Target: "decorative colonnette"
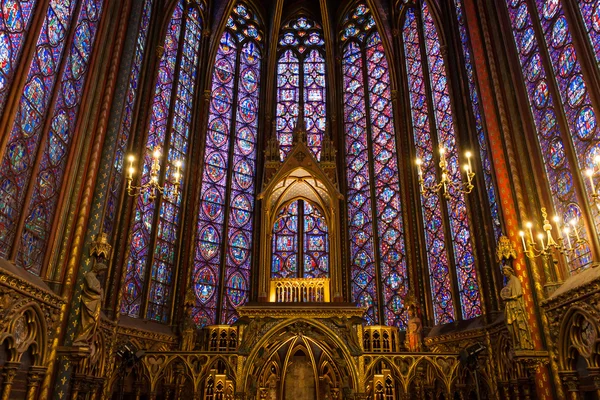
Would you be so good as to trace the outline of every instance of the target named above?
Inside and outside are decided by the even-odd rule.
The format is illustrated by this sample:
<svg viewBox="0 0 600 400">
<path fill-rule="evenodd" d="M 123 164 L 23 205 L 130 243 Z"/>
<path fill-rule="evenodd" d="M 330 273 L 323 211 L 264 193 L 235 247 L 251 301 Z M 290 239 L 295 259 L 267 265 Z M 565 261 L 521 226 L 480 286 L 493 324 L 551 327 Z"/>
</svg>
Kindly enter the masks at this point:
<svg viewBox="0 0 600 400">
<path fill-rule="evenodd" d="M 519 192 L 514 193 L 515 189 L 512 183 L 510 166 L 506 163 L 507 157 L 503 145 L 504 140 L 499 118 L 496 112 L 494 91 L 498 88 L 492 88 L 492 75 L 486 62 L 486 56 L 485 47 L 490 45 L 489 37 L 483 38 L 479 29 L 480 11 L 473 0 L 464 0 L 464 8 L 474 56 L 476 75 L 478 79 L 482 104 L 485 111 L 486 124 L 495 173 L 506 230 L 506 234 L 514 244 L 520 241 L 518 234 L 519 220 L 518 208 L 513 196 L 521 197 Z M 528 275 L 526 269 L 526 261 L 523 253 L 520 250 L 514 263 L 516 273 L 523 285 L 525 306 L 528 314 L 528 321 L 532 330 L 532 338 L 536 349 L 542 349 L 541 328 L 538 324 L 536 316 L 536 307 L 531 290 L 535 290 L 535 282 Z M 550 372 L 546 369 L 540 369 L 536 381 L 538 388 L 538 395 L 548 399 L 552 398 L 552 389 L 550 381 Z M 494 60 L 489 60 L 492 66 Z M 482 33 L 487 36 L 487 31 Z"/>
</svg>

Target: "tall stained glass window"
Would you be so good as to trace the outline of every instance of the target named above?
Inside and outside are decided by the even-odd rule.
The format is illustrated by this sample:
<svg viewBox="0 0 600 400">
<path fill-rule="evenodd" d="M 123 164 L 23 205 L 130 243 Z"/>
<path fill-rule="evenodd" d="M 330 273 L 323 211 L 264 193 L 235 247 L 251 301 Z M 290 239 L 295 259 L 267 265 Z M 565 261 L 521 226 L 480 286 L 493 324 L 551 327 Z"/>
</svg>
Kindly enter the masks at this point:
<svg viewBox="0 0 600 400">
<path fill-rule="evenodd" d="M 370 10 L 364 4 L 360 4 L 345 17 L 341 34 L 343 86 L 345 149 L 351 270 L 352 294 L 353 301 L 368 308 L 365 318 L 369 324 L 383 324 L 404 327 L 406 323 L 403 300 L 408 290 L 408 284 L 397 152 L 388 63 L 383 43 Z"/>
<path fill-rule="evenodd" d="M 33 14 L 37 1 L 35 0 L 14 0 L 10 1 L 3 1 L 0 13 L 0 114 L 2 113 L 10 85 L 15 72 L 24 42 L 29 29 Z"/>
<path fill-rule="evenodd" d="M 121 312 L 133 317 L 143 317 L 161 322 L 168 322 L 176 255 L 181 217 L 182 195 L 186 183 L 182 178 L 180 190 L 174 195 L 175 161 L 186 160 L 197 76 L 202 25 L 201 7 L 193 1 L 181 0 L 175 6 L 166 31 L 164 50 L 160 59 L 151 108 L 147 135 L 140 162 L 142 169 L 141 184 L 149 183 L 153 151 L 161 151 L 160 168 L 164 175 L 165 194 L 153 200 L 146 191 L 136 199 L 131 232 L 131 240 L 126 267 L 125 287 L 121 305 Z M 175 73 L 176 65 L 180 65 L 179 74 Z"/>
<path fill-rule="evenodd" d="M 282 208 L 279 212 L 273 228 L 272 237 L 272 257 L 271 278 L 329 278 L 329 247 L 327 223 L 321 210 L 307 200 L 295 200 Z"/>
<path fill-rule="evenodd" d="M 600 67 L 600 3 L 596 0 L 579 0 L 578 3 L 581 15 L 583 19 L 589 38 L 591 44 L 598 64 Z"/>
<path fill-rule="evenodd" d="M 455 131 L 445 64 L 441 51 L 440 37 L 426 1 L 403 8 L 401 20 L 403 49 L 406 67 L 409 100 L 411 112 L 411 125 L 417 157 L 422 161 L 421 170 L 426 186 L 440 179 L 436 166 L 439 157 L 445 157 L 451 180 L 458 181 L 462 179 L 458 161 L 458 146 Z M 425 239 L 426 243 L 434 318 L 436 324 L 454 322 L 457 318 L 468 319 L 481 315 L 481 301 L 465 195 L 450 187 L 448 199 L 437 193 L 421 197 Z M 456 284 L 458 298 L 454 298 L 452 287 Z M 438 151 L 438 146 L 444 149 L 443 156 Z"/>
<path fill-rule="evenodd" d="M 597 111 L 592 103 L 589 93 L 589 82 L 580 65 L 580 59 L 574 44 L 571 29 L 573 22 L 568 19 L 564 9 L 564 0 L 537 0 L 530 3 L 524 0 L 507 0 L 506 4 L 535 128 L 553 199 L 555 212 L 565 221 L 582 218 L 583 214 L 592 216 L 594 226 L 582 232 L 583 237 L 587 238 L 600 232 L 600 210 L 596 207 L 590 207 L 589 202 L 593 189 L 583 171 L 594 166 L 594 158 L 600 154 L 600 136 L 598 132 Z M 597 34 L 592 21 L 598 20 L 598 2 L 579 1 L 579 5 L 593 46 L 597 46 Z M 578 252 L 570 263 L 571 269 L 575 272 L 587 266 L 592 261 L 588 246 Z M 594 18 L 590 12 L 596 12 Z"/>
<path fill-rule="evenodd" d="M 113 231 L 117 211 L 118 203 L 123 185 L 123 171 L 125 154 L 133 123 L 134 109 L 138 95 L 140 80 L 140 74 L 145 53 L 151 16 L 154 0 L 145 0 L 139 26 L 135 49 L 122 113 L 114 159 L 113 166 L 110 179 L 108 196 L 104 213 L 103 226 L 103 231 L 110 236 Z"/>
<path fill-rule="evenodd" d="M 197 232 L 192 281 L 192 286 L 196 296 L 193 318 L 199 326 L 220 323 L 232 323 L 237 317 L 235 308 L 247 301 L 250 284 L 250 276 L 256 169 L 260 71 L 262 56 L 263 35 L 260 30 L 258 19 L 252 10 L 243 3 L 237 3 L 228 19 L 225 30 L 221 37 L 214 64 L 201 185 L 201 197 L 198 213 Z"/>
<path fill-rule="evenodd" d="M 7 144 L 3 151 L 0 167 L 0 256 L 14 260 L 18 264 L 36 275 L 41 273 L 63 183 L 64 174 L 69 157 L 92 53 L 104 4 L 104 0 L 50 0 L 38 37 L 30 65 L 22 66 L 28 70 L 24 88 L 19 98 L 15 115 L 9 128 Z M 3 7 L 8 5 L 8 14 L 3 8 L 3 29 L 25 31 L 34 2 L 3 2 Z M 17 45 L 8 53 L 0 53 L 3 66 L 0 76 L 10 76 L 13 72 L 19 49 Z M 3 36 L 4 43 L 14 47 L 24 39 L 22 35 Z"/>
<path fill-rule="evenodd" d="M 474 118 L 481 165 L 481 170 L 483 174 L 490 212 L 491 213 L 494 236 L 497 241 L 502 234 L 500 210 L 497 201 L 497 191 L 493 177 L 493 168 L 487 142 L 487 137 L 484 127 L 484 123 L 481 103 L 477 86 L 472 54 L 462 2 L 461 0 L 454 0 L 462 53 L 468 82 L 469 95 L 471 102 L 471 110 Z"/>
<path fill-rule="evenodd" d="M 317 160 L 320 160 L 321 145 L 325 129 L 326 107 L 325 68 L 324 43 L 322 29 L 319 24 L 305 17 L 298 17 L 287 23 L 281 30 L 278 46 L 279 58 L 277 68 L 277 99 L 276 122 L 277 137 L 279 142 L 281 158 L 282 162 L 292 148 L 292 134 L 298 120 L 299 109 L 303 106 L 306 126 L 308 147 Z"/>
</svg>

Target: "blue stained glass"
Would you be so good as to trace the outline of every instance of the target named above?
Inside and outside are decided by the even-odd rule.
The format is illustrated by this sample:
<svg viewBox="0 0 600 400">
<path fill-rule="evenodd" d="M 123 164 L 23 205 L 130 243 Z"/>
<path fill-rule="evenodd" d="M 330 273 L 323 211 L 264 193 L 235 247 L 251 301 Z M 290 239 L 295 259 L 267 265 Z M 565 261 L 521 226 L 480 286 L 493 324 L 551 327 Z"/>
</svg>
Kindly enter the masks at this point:
<svg viewBox="0 0 600 400">
<path fill-rule="evenodd" d="M 11 188 L 10 192 L 0 192 L 3 205 L 0 209 L 0 257 L 9 258 L 16 232 L 17 224 L 22 212 L 27 187 L 33 172 L 33 168 L 42 139 L 42 126 L 51 103 L 51 98 L 58 75 L 58 67 L 62 58 L 66 40 L 65 34 L 69 30 L 77 1 L 50 1 L 36 45 L 36 49 L 28 72 L 24 89 L 19 101 L 15 120 L 8 134 L 7 148 L 14 150 L 5 153 L 0 165 L 0 188 Z M 6 63 L 7 55 L 3 55 Z M 40 254 L 32 255 L 39 258 Z"/>
<path fill-rule="evenodd" d="M 169 23 L 164 42 L 164 52 L 159 63 L 159 70 L 154 92 L 147 140 L 143 151 L 141 184 L 147 184 L 150 179 L 150 171 L 153 160 L 152 154 L 157 147 L 162 150 L 161 168 L 164 163 L 165 152 L 163 148 L 166 136 L 168 115 L 174 84 L 173 80 L 178 49 L 181 33 L 181 27 L 184 16 L 184 5 L 182 0 L 176 5 Z M 153 231 L 153 220 L 156 209 L 156 202 L 146 194 L 139 196 L 136 201 L 134 219 L 131 229 L 132 236 L 139 238 L 131 244 L 128 258 L 125 265 L 126 271 L 125 286 L 133 289 L 124 292 L 121 304 L 121 312 L 132 317 L 140 317 L 143 289 L 147 282 L 146 271 L 148 259 L 152 255 L 152 251 L 149 247 Z M 149 302 L 148 315 L 155 319 L 161 311 Z M 156 301 L 163 302 L 167 299 L 165 295 L 158 297 L 151 297 Z M 161 293 L 165 294 L 164 287 L 159 288 L 155 287 Z M 170 158 L 168 149 L 166 156 Z M 162 315 L 157 318 L 162 319 Z"/>
<path fill-rule="evenodd" d="M 403 327 L 406 323 L 402 301 L 408 290 L 407 272 L 406 267 L 397 157 L 388 65 L 383 44 L 369 10 L 362 3 L 353 12 L 342 32 L 342 41 L 357 36 L 361 39 L 359 44 L 355 41 L 348 41 L 343 50 L 342 68 L 344 76 L 344 122 L 346 137 L 346 154 L 349 207 L 349 212 L 352 291 L 353 300 L 368 307 L 366 318 L 369 324 L 381 323 Z M 378 290 L 381 294 L 382 304 L 377 304 Z M 379 254 L 379 265 L 375 265 L 375 253 Z M 385 320 L 379 321 L 379 307 Z M 366 104 L 370 104 L 370 113 L 366 113 Z M 379 268 L 380 282 L 375 280 Z M 375 175 L 370 174 L 370 165 Z"/>
<path fill-rule="evenodd" d="M 214 65 L 206 147 L 202 179 L 200 207 L 198 211 L 197 234 L 192 283 L 197 297 L 192 316 L 199 326 L 218 323 L 233 323 L 237 317 L 236 307 L 247 301 L 250 282 L 250 275 L 254 205 L 256 150 L 258 119 L 260 63 L 261 57 L 260 42 L 262 38 L 257 19 L 253 12 L 242 3 L 238 3 L 232 12 L 241 18 L 229 18 L 227 28 L 221 38 Z M 217 299 L 220 286 L 224 286 L 224 299 Z M 221 314 L 217 315 L 218 302 L 222 301 Z M 221 256 L 226 260 L 222 271 Z M 229 193 L 226 189 L 228 185 L 232 188 Z M 224 213 L 227 206 L 230 212 Z"/>
<path fill-rule="evenodd" d="M 16 66 L 19 60 L 25 39 L 28 33 L 34 10 L 37 4 L 37 0 L 4 0 L 1 5 L 2 9 L 0 13 L 0 115 L 2 114 L 12 79 L 16 70 Z M 49 51 L 47 48 L 39 47 L 37 51 Z M 52 57 L 48 54 L 42 59 L 49 59 Z M 53 72 L 47 69 L 45 72 L 50 74 Z"/>
</svg>

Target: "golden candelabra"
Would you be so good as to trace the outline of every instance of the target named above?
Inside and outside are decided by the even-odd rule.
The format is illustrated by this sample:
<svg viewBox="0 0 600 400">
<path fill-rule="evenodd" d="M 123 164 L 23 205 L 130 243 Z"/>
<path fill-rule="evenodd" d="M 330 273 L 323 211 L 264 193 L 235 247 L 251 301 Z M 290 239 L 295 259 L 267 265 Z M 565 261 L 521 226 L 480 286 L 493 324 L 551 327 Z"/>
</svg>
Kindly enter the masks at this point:
<svg viewBox="0 0 600 400">
<path fill-rule="evenodd" d="M 454 181 L 450 179 L 450 173 L 448 169 L 448 165 L 446 159 L 446 148 L 441 144 L 439 149 L 440 155 L 439 165 L 441 172 L 441 179 L 439 183 L 434 183 L 430 185 L 426 185 L 423 176 L 422 168 L 423 162 L 420 158 L 415 159 L 418 169 L 418 177 L 421 193 L 425 197 L 429 197 L 435 194 L 441 190 L 443 190 L 443 195 L 446 199 L 450 199 L 450 194 L 448 190 L 450 187 L 459 192 L 467 194 L 471 193 L 474 187 L 472 181 L 475 174 L 472 169 L 471 162 L 472 153 L 468 150 L 465 154 L 468 164 L 464 166 L 466 181 Z"/>
<path fill-rule="evenodd" d="M 559 236 L 555 239 L 552 233 L 552 225 L 548 217 L 546 208 L 542 207 L 541 212 L 543 223 L 542 227 L 545 233 L 537 233 L 538 242 L 535 241 L 532 229 L 534 225 L 530 222 L 526 222 L 525 226 L 527 230 L 527 234 L 522 229 L 519 233 L 525 254 L 528 258 L 533 259 L 542 256 L 552 256 L 554 251 L 570 256 L 578 249 L 584 246 L 588 242 L 579 234 L 579 220 L 575 218 L 567 222 L 563 222 L 557 214 L 552 219 Z"/>
<path fill-rule="evenodd" d="M 588 176 L 591 187 L 591 191 L 592 203 L 595 204 L 600 211 L 600 192 L 595 184 L 595 179 L 600 176 L 600 155 L 595 155 L 594 160 L 595 166 L 586 170 L 585 173 Z"/>
<path fill-rule="evenodd" d="M 150 200 L 154 200 L 158 194 L 162 194 L 165 192 L 166 186 L 160 186 L 159 182 L 160 166 L 161 152 L 160 148 L 155 148 L 152 154 L 152 163 L 150 171 L 150 178 L 147 183 L 143 184 L 140 186 L 135 186 L 132 184 L 134 175 L 136 171 L 133 165 L 135 158 L 132 154 L 128 156 L 129 165 L 126 178 L 127 182 L 127 193 L 131 196 L 137 196 L 148 190 Z M 174 162 L 175 170 L 173 174 L 173 189 L 170 194 L 173 198 L 177 198 L 181 177 L 182 161 L 177 160 Z"/>
</svg>

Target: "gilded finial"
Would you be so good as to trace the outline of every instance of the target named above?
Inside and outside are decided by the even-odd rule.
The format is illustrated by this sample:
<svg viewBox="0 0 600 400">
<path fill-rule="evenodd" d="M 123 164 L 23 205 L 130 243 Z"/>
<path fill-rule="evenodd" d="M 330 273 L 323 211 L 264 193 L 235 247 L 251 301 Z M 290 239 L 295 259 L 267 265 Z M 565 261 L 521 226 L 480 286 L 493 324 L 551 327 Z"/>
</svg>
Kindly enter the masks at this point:
<svg viewBox="0 0 600 400">
<path fill-rule="evenodd" d="M 514 259 L 516 258 L 517 254 L 513 244 L 508 237 L 503 235 L 499 237 L 496 253 L 498 262 L 499 261 Z"/>
</svg>

